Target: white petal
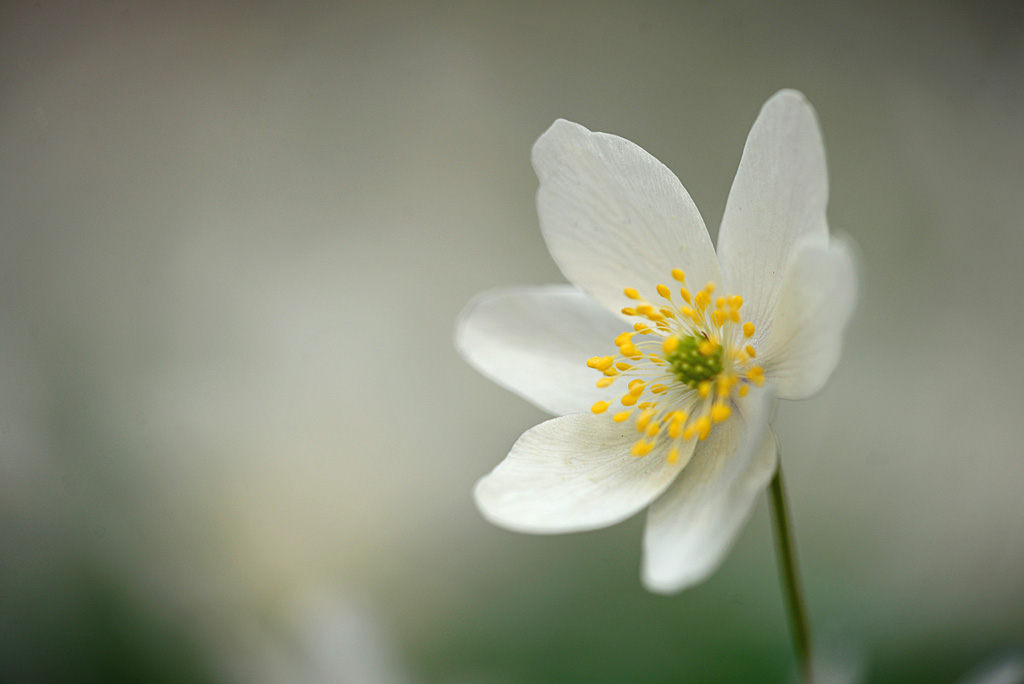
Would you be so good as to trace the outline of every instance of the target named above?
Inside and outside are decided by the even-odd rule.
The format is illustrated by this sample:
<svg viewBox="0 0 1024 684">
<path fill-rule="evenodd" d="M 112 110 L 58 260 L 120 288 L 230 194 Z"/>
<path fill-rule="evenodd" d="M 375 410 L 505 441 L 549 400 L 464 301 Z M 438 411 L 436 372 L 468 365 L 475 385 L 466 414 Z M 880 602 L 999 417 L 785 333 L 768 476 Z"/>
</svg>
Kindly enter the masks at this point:
<svg viewBox="0 0 1024 684">
<path fill-rule="evenodd" d="M 828 245 L 804 245 L 796 252 L 786 271 L 771 329 L 761 349 L 760 356 L 766 375 L 776 383 L 779 397 L 786 399 L 804 399 L 821 389 L 839 361 L 843 334 L 855 306 L 857 287 L 855 259 L 850 245 L 844 239 L 835 239 Z"/>
<path fill-rule="evenodd" d="M 463 357 L 482 374 L 548 412 L 557 415 L 587 412 L 596 401 L 612 399 L 615 393 L 607 389 L 597 388 L 595 384 L 603 374 L 586 366 L 587 358 L 615 353 L 614 338 L 630 326 L 571 285 L 497 289 L 480 294 L 467 305 L 456 324 L 455 345 Z"/>
<path fill-rule="evenodd" d="M 826 212 L 828 186 L 824 147 L 814 110 L 801 93 L 784 89 L 772 97 L 763 107 L 749 134 L 723 216 L 718 241 L 718 252 L 726 287 L 730 293 L 744 296 L 743 314 L 760 328 L 769 323 L 785 268 L 796 243 L 809 240 L 824 244 L 828 235 Z"/>
<path fill-rule="evenodd" d="M 505 460 L 478 482 L 474 491 L 477 506 L 490 522 L 515 531 L 535 533 L 561 533 L 601 528 L 624 520 L 646 506 L 666 489 L 689 459 L 690 453 L 682 454 L 677 463 L 669 464 L 666 459 L 668 444 L 663 444 L 644 457 L 631 456 L 630 451 L 638 436 L 632 423 L 616 423 L 607 415 L 581 414 L 552 419 L 533 428 L 520 437 Z"/>
<path fill-rule="evenodd" d="M 642 577 L 646 588 L 659 593 L 673 593 L 703 581 L 719 567 L 749 516 L 757 497 L 773 475 L 776 465 L 775 440 L 767 424 L 773 392 L 769 385 L 748 395 L 742 418 L 738 416 L 714 428 L 707 440 L 699 444 L 689 464 L 668 490 L 649 509 L 645 528 Z"/>
<path fill-rule="evenodd" d="M 622 290 L 631 286 L 650 299 L 656 299 L 655 285 L 662 283 L 671 284 L 671 270 L 684 269 L 688 281 L 702 286 L 708 280 L 720 280 L 717 260 L 701 216 L 681 183 L 664 165 L 637 145 L 616 136 L 592 132 L 577 124 L 558 119 L 533 146 L 532 161 L 540 182 L 537 199 L 541 229 L 553 257 L 568 279 L 614 312 L 629 304 Z"/>
</svg>

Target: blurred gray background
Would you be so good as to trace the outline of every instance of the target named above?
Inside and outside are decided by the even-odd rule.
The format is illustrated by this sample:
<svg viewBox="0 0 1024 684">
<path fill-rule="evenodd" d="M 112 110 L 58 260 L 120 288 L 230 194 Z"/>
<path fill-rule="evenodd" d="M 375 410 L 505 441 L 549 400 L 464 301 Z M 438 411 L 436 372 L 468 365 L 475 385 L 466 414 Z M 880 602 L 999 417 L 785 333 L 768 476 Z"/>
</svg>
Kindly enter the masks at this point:
<svg viewBox="0 0 1024 684">
<path fill-rule="evenodd" d="M 980 663 L 1024 646 L 1024 355 L 1024 229 L 1024 19 L 1017 3 L 581 3 L 511 2 L 363 3 L 4 2 L 0 8 L 0 674 L 3 681 L 380 682 L 787 682 L 794 670 L 764 501 L 722 570 L 704 585 L 670 599 L 645 593 L 638 580 L 642 515 L 610 530 L 563 537 L 524 537 L 487 525 L 472 506 L 470 488 L 543 413 L 473 373 L 451 348 L 452 322 L 474 293 L 498 285 L 562 282 L 536 227 L 530 145 L 557 116 L 634 140 L 677 172 L 715 234 L 745 137 L 762 103 L 782 86 L 802 89 L 817 108 L 830 157 L 830 225 L 858 242 L 862 261 L 861 299 L 840 367 L 826 390 L 811 402 L 782 405 L 778 420 L 809 604 L 824 658 L 842 675 L 875 682 L 954 682 Z"/>
</svg>

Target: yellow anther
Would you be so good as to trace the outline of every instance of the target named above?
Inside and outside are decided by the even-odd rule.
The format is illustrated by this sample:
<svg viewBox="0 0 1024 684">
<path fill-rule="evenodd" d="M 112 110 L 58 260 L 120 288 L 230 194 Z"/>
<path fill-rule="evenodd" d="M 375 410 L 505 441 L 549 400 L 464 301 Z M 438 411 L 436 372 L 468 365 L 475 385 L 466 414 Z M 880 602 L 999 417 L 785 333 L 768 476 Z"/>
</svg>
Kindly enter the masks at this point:
<svg viewBox="0 0 1024 684">
<path fill-rule="evenodd" d="M 744 384 L 739 387 L 738 393 L 740 397 L 744 397 L 748 395 L 749 389 L 749 385 Z"/>
<path fill-rule="evenodd" d="M 638 417 L 636 426 L 638 432 L 641 432 L 647 427 L 654 415 L 654 412 L 650 410 L 644 410 L 642 414 Z"/>
<path fill-rule="evenodd" d="M 721 309 L 725 308 L 726 302 L 725 297 L 718 297 L 715 302 L 716 308 Z"/>
<path fill-rule="evenodd" d="M 597 381 L 596 386 L 600 388 L 605 388 L 613 384 L 615 378 L 605 377 Z"/>
<path fill-rule="evenodd" d="M 671 292 L 669 288 L 663 284 L 658 284 L 656 288 L 660 296 L 666 299 L 671 299 Z"/>
<path fill-rule="evenodd" d="M 716 346 L 714 343 L 709 340 L 704 340 L 699 344 L 698 349 L 701 354 L 706 357 L 710 356 L 714 353 Z"/>
<path fill-rule="evenodd" d="M 679 437 L 683 425 L 687 416 L 685 412 L 677 411 L 668 428 L 668 433 L 670 437 L 674 439 Z"/>
<path fill-rule="evenodd" d="M 625 406 L 631 406 L 635 405 L 638 399 L 638 396 L 630 393 L 623 396 L 620 401 Z"/>
<path fill-rule="evenodd" d="M 664 385 L 653 385 L 649 388 L 652 393 L 657 394 L 661 394 L 667 391 L 668 387 Z"/>
<path fill-rule="evenodd" d="M 738 323 L 741 319 L 738 309 L 732 309 L 729 313 L 729 319 L 734 322 Z"/>
<path fill-rule="evenodd" d="M 656 436 L 660 428 L 659 423 L 653 422 L 648 425 L 646 433 L 648 437 L 652 437 Z"/>
<path fill-rule="evenodd" d="M 587 360 L 587 366 L 597 370 L 604 371 L 608 369 L 612 366 L 613 360 L 609 355 L 604 357 L 593 357 Z"/>
<path fill-rule="evenodd" d="M 605 376 L 612 377 L 619 375 L 619 371 L 614 367 L 610 367 L 603 372 Z"/>
<path fill-rule="evenodd" d="M 715 404 L 711 410 L 711 418 L 714 423 L 719 423 L 723 422 L 729 418 L 731 414 L 731 409 L 728 405 L 722 404 Z"/>
<path fill-rule="evenodd" d="M 663 345 L 663 350 L 665 354 L 671 354 L 676 351 L 680 343 L 679 338 L 675 336 L 665 338 Z"/>
<path fill-rule="evenodd" d="M 697 420 L 696 425 L 697 429 L 699 432 L 699 439 L 702 441 L 707 438 L 711 430 L 712 425 L 711 420 L 706 414 Z"/>
<path fill-rule="evenodd" d="M 698 393 L 701 398 L 707 398 L 711 393 L 712 383 L 706 380 L 699 383 L 697 389 Z"/>
<path fill-rule="evenodd" d="M 623 362 L 615 363 L 615 368 L 620 371 L 624 371 L 632 369 L 632 367 L 630 364 Z"/>
<path fill-rule="evenodd" d="M 685 282 L 685 274 L 683 270 L 677 268 L 672 270 L 671 274 L 674 279 L 680 282 Z"/>
<path fill-rule="evenodd" d="M 637 333 L 643 334 L 649 331 L 649 326 L 645 323 L 639 322 L 634 324 L 634 331 Z"/>
<path fill-rule="evenodd" d="M 643 380 L 637 378 L 632 380 L 628 383 L 628 387 L 631 391 L 637 387 L 643 388 L 645 384 Z"/>
<path fill-rule="evenodd" d="M 621 346 L 625 343 L 631 341 L 632 337 L 636 332 L 627 332 L 622 333 L 615 338 L 614 343 L 617 346 Z"/>
<path fill-rule="evenodd" d="M 650 409 L 657 405 L 653 402 L 648 401 L 646 402 L 642 402 L 636 406 L 637 408 L 642 411 Z"/>
<path fill-rule="evenodd" d="M 635 443 L 630 452 L 635 456 L 645 456 L 653 449 L 654 443 L 642 439 Z"/>
<path fill-rule="evenodd" d="M 606 411 L 609 407 L 609 403 L 605 401 L 598 401 L 593 405 L 591 410 L 595 414 L 600 414 Z"/>
<path fill-rule="evenodd" d="M 755 327 L 753 323 L 748 321 L 749 322 L 744 323 L 743 328 L 743 332 L 745 336 L 749 338 L 753 336 L 755 332 Z"/>
<path fill-rule="evenodd" d="M 743 300 L 742 296 L 738 295 L 734 295 L 730 297 L 729 301 L 731 308 L 735 310 L 739 310 L 743 304 Z"/>
<path fill-rule="evenodd" d="M 715 290 L 716 286 L 716 284 L 712 281 L 708 281 L 705 286 L 705 291 L 710 295 Z"/>
<path fill-rule="evenodd" d="M 712 319 L 717 327 L 721 327 L 725 320 L 725 314 L 720 310 L 715 310 L 712 315 Z"/>
<path fill-rule="evenodd" d="M 666 307 L 663 307 L 659 309 L 662 316 L 666 318 L 675 318 L 676 316 L 673 310 Z"/>
<path fill-rule="evenodd" d="M 746 374 L 748 378 L 752 382 L 759 387 L 764 385 L 765 381 L 764 373 L 762 367 L 756 366 L 749 369 Z"/>
<path fill-rule="evenodd" d="M 627 420 L 630 416 L 632 412 L 627 410 L 614 414 L 613 419 L 616 422 L 623 422 Z"/>
<path fill-rule="evenodd" d="M 693 301 L 698 308 L 703 309 L 707 308 L 710 302 L 710 298 L 709 294 L 705 291 L 701 291 L 696 294 Z"/>
<path fill-rule="evenodd" d="M 628 316 L 637 316 L 637 311 L 633 308 L 628 307 L 621 309 L 621 314 Z"/>
<path fill-rule="evenodd" d="M 690 303 L 692 302 L 691 294 L 687 288 L 684 287 L 680 289 L 680 295 L 685 302 Z"/>
<path fill-rule="evenodd" d="M 686 427 L 682 434 L 682 438 L 685 440 L 689 440 L 693 438 L 698 432 L 698 428 L 696 423 L 692 423 Z"/>
<path fill-rule="evenodd" d="M 642 304 L 637 307 L 637 311 L 640 315 L 644 315 L 649 317 L 653 314 L 657 314 L 657 309 L 653 306 L 649 304 Z"/>
<path fill-rule="evenodd" d="M 666 459 L 669 464 L 675 464 L 679 459 L 679 453 L 678 448 L 672 447 L 669 452 Z"/>
<path fill-rule="evenodd" d="M 745 346 L 744 350 L 751 359 L 756 357 L 756 349 L 751 345 L 749 344 Z"/>
<path fill-rule="evenodd" d="M 635 346 L 630 342 L 625 343 L 619 347 L 621 355 L 628 357 L 633 357 L 638 356 L 639 352 Z"/>
<path fill-rule="evenodd" d="M 625 288 L 623 292 L 627 297 L 631 299 L 636 300 L 640 299 L 640 296 L 637 290 L 633 288 Z"/>
<path fill-rule="evenodd" d="M 684 315 L 696 321 L 698 317 L 694 309 L 688 307 L 684 307 L 680 310 Z"/>
</svg>

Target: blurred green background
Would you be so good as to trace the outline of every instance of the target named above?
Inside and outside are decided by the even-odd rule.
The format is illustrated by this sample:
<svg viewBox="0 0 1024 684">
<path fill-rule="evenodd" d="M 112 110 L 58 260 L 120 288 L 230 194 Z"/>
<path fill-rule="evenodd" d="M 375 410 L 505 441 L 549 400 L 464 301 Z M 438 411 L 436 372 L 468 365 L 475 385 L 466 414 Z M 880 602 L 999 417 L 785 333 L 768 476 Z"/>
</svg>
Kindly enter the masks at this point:
<svg viewBox="0 0 1024 684">
<path fill-rule="evenodd" d="M 0 9 L 0 679 L 6 682 L 487 682 L 496 684 L 650 682 L 789 682 L 794 672 L 764 500 L 720 573 L 698 588 L 667 599 L 644 592 L 638 578 L 642 516 L 605 531 L 558 537 L 524 537 L 485 524 L 469 498 L 474 481 L 498 463 L 519 434 L 546 416 L 475 374 L 451 348 L 452 322 L 474 293 L 497 285 L 561 282 L 537 228 L 529 147 L 557 116 L 634 140 L 675 170 L 715 233 L 746 135 L 763 101 L 783 86 L 803 90 L 818 110 L 830 158 L 830 225 L 858 242 L 862 261 L 862 297 L 840 367 L 825 391 L 811 402 L 783 405 L 777 416 L 807 594 L 823 656 L 839 681 L 954 682 L 983 661 L 1024 647 L 1024 362 L 1018 348 L 1024 329 L 1024 19 L 1017 3 L 960 3 L 132 2 L 4 2 Z"/>
</svg>

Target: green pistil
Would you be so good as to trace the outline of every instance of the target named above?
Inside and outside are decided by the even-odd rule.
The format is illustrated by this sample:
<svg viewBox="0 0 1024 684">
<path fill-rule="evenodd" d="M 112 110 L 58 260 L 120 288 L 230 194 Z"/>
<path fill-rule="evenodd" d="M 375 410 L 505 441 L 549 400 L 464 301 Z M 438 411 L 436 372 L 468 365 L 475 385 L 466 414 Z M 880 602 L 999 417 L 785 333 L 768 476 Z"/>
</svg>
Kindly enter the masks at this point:
<svg viewBox="0 0 1024 684">
<path fill-rule="evenodd" d="M 708 341 L 701 337 L 690 336 L 679 338 L 679 343 L 676 349 L 665 357 L 674 375 L 684 384 L 692 388 L 697 388 L 700 382 L 712 380 L 721 373 L 723 347 L 719 344 L 714 344 L 713 348 L 708 355 L 703 354 L 700 349 L 701 345 Z"/>
</svg>

